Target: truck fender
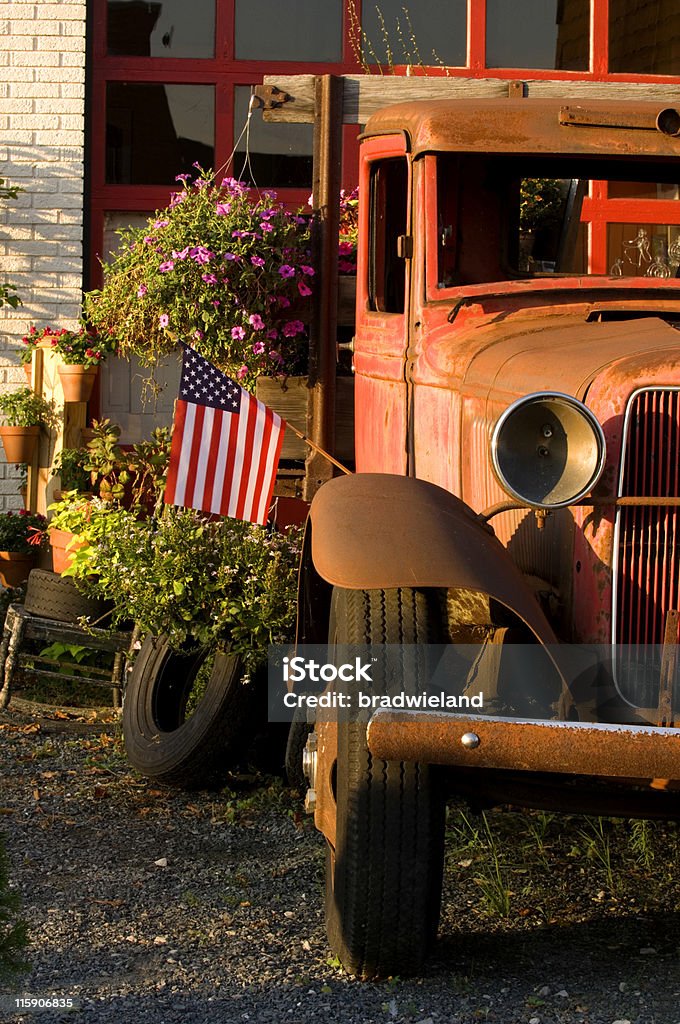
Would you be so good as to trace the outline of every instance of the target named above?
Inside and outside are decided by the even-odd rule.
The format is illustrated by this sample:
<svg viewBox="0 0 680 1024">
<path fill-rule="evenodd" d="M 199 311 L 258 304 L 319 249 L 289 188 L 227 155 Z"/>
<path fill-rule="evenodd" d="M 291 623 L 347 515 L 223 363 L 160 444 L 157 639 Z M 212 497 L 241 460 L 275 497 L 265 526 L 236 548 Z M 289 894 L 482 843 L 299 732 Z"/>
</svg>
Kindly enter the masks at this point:
<svg viewBox="0 0 680 1024">
<path fill-rule="evenodd" d="M 361 473 L 332 479 L 319 489 L 310 508 L 311 561 L 317 574 L 330 585 L 348 589 L 387 589 L 403 587 L 459 588 L 483 593 L 513 611 L 544 645 L 557 644 L 556 638 L 539 604 L 514 563 L 489 526 L 479 519 L 468 505 L 443 488 L 428 481 L 389 474 Z"/>
</svg>

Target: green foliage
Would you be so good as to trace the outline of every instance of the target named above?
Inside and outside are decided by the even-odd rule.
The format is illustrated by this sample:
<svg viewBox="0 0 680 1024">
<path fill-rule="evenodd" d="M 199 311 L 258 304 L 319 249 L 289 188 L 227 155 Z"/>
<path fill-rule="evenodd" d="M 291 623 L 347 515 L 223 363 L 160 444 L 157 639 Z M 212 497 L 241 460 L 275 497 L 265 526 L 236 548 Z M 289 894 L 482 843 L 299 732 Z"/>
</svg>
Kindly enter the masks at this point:
<svg viewBox="0 0 680 1024">
<path fill-rule="evenodd" d="M 0 395 L 0 411 L 5 417 L 6 425 L 17 427 L 39 426 L 41 425 L 48 426 L 55 421 L 55 409 L 53 401 L 48 401 L 27 387 L 23 387 Z"/>
<path fill-rule="evenodd" d="M 21 954 L 28 944 L 28 935 L 26 923 L 18 919 L 19 901 L 18 894 L 9 888 L 9 865 L 2 837 L 0 835 L 0 982 L 6 982 L 26 969 L 28 965 Z"/>
<path fill-rule="evenodd" d="M 23 509 L 16 512 L 10 511 L 0 514 L 0 550 L 15 553 L 26 554 L 36 550 L 45 540 L 46 517 L 40 514 Z"/>
<path fill-rule="evenodd" d="M 562 184 L 559 179 L 539 178 L 535 179 L 525 178 L 520 181 L 520 227 L 524 230 L 532 230 L 553 223 L 557 218 L 564 199 Z"/>
<path fill-rule="evenodd" d="M 4 305 L 8 305 L 15 309 L 22 304 L 21 300 L 18 295 L 16 287 L 8 283 L 0 283 L 0 308 Z M 0 178 L 0 201 L 15 200 L 19 193 L 25 191 L 21 187 L 7 185 L 6 179 Z"/>
<path fill-rule="evenodd" d="M 292 638 L 296 603 L 299 536 L 296 530 L 284 535 L 259 526 L 230 519 L 214 521 L 194 511 L 167 506 L 158 513 L 141 519 L 134 511 L 96 499 L 85 503 L 75 497 L 70 509 L 62 501 L 52 522 L 60 529 L 75 529 L 88 544 L 78 549 L 68 572 L 89 595 L 114 601 L 113 624 L 134 620 L 146 634 L 167 634 L 173 647 L 179 650 L 188 642 L 204 647 L 225 644 L 243 656 L 250 669 L 264 660 L 268 645 L 288 642 Z"/>
<path fill-rule="evenodd" d="M 90 484 L 89 476 L 85 469 L 85 465 L 88 460 L 88 453 L 86 448 L 73 449 L 69 448 L 62 448 L 54 458 L 52 468 L 52 475 L 60 478 L 61 489 L 65 491 L 87 491 Z"/>
<path fill-rule="evenodd" d="M 86 367 L 96 367 L 111 353 L 115 351 L 116 345 L 109 336 L 101 337 L 88 330 L 84 325 L 77 330 L 55 329 L 47 326 L 38 334 L 33 326 L 29 334 L 21 340 L 27 348 L 22 353 L 22 362 L 28 362 L 32 357 L 32 351 L 40 341 L 49 344 L 51 350 L 59 355 L 64 365 L 78 365 Z"/>
<path fill-rule="evenodd" d="M 104 267 L 104 287 L 85 296 L 85 319 L 103 335 L 117 340 L 124 355 L 135 354 L 147 365 L 174 349 L 177 335 L 246 387 L 252 387 L 258 373 L 276 374 L 296 372 L 303 367 L 307 334 L 298 307 L 311 293 L 314 270 L 309 264 L 309 219 L 286 211 L 272 192 L 255 193 L 233 178 L 224 178 L 218 185 L 210 172 L 201 172 L 194 182 L 183 174 L 181 190 L 174 194 L 168 207 L 152 217 L 144 228 L 121 230 L 121 248 L 111 263 Z"/>
<path fill-rule="evenodd" d="M 152 510 L 162 496 L 170 451 L 170 431 L 164 427 L 155 429 L 150 439 L 136 444 L 125 450 L 119 443 L 121 427 L 106 419 L 93 422 L 93 436 L 87 445 L 83 469 L 89 474 L 91 487 L 97 490 L 101 498 L 110 501 L 124 501 L 133 508 Z"/>
</svg>

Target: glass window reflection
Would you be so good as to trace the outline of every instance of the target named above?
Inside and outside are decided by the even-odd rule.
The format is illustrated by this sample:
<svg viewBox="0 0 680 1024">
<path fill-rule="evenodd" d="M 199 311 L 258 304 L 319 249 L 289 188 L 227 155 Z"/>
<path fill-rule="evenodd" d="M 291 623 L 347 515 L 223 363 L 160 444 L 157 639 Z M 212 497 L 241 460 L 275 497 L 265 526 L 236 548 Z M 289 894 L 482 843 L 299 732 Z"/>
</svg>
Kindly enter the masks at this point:
<svg viewBox="0 0 680 1024">
<path fill-rule="evenodd" d="M 214 164 L 214 86 L 136 83 L 132 82 L 110 82 L 107 87 L 106 134 L 106 182 L 112 184 L 172 184 L 179 173 L 190 172 L 194 161 L 209 169 Z"/>
<path fill-rule="evenodd" d="M 311 187 L 312 179 L 313 129 L 311 125 L 265 123 L 262 119 L 261 111 L 257 108 L 252 115 L 248 132 L 239 141 L 234 160 L 234 176 L 261 187 Z M 239 139 L 246 124 L 251 92 L 250 87 L 235 87 L 234 109 L 235 140 Z"/>
<path fill-rule="evenodd" d="M 364 2 L 360 30 L 350 22 L 350 28 L 357 41 L 364 62 L 369 64 L 426 66 L 441 65 L 461 67 L 466 65 L 467 45 L 467 0 L 432 0 L 408 5 L 402 0 L 382 0 L 379 4 Z"/>
<path fill-rule="evenodd" d="M 323 62 L 339 61 L 342 57 L 342 0 L 289 0 L 284 6 L 277 0 L 261 0 L 256 5 L 250 0 L 236 0 L 235 13 L 235 59 Z"/>
<path fill-rule="evenodd" d="M 609 70 L 613 72 L 661 74 L 677 75 L 680 64 L 680 6 L 676 0 L 609 0 Z"/>
<path fill-rule="evenodd" d="M 486 17 L 486 67 L 527 68 L 584 71 L 589 69 L 590 0 L 487 0 Z"/>
<path fill-rule="evenodd" d="M 142 0 L 107 0 L 107 51 L 109 55 L 122 55 L 167 58 L 210 58 L 214 56 L 215 40 L 215 0 L 193 0 L 188 4 L 179 0 L 155 0 L 149 3 Z"/>
</svg>

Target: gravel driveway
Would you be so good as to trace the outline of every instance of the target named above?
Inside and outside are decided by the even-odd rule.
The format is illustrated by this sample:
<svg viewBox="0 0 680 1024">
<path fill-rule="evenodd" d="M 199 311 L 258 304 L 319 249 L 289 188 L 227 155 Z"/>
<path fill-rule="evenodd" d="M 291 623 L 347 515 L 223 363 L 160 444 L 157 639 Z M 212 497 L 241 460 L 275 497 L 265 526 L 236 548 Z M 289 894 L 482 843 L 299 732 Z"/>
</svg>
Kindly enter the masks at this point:
<svg viewBox="0 0 680 1024">
<path fill-rule="evenodd" d="M 16 986 L 20 995 L 73 997 L 81 1009 L 4 1017 L 7 1021 L 64 1020 L 102 1024 L 240 1022 L 308 1024 L 316 1016 L 333 1024 L 499 1022 L 503 1024 L 680 1024 L 680 892 L 676 886 L 657 902 L 632 898 L 607 899 L 597 872 L 577 865 L 569 876 L 572 892 L 555 892 L 556 903 L 536 916 L 531 907 L 531 878 L 510 917 L 495 918 L 486 913 L 481 889 L 458 850 L 448 860 L 441 935 L 426 978 L 363 985 L 346 977 L 330 957 L 325 938 L 322 911 L 323 843 L 293 796 L 276 781 L 237 777 L 219 794 L 161 790 L 129 770 L 112 724 L 58 717 L 35 719 L 29 707 L 13 705 L 0 716 L 0 822 L 31 934 L 31 969 Z"/>
</svg>

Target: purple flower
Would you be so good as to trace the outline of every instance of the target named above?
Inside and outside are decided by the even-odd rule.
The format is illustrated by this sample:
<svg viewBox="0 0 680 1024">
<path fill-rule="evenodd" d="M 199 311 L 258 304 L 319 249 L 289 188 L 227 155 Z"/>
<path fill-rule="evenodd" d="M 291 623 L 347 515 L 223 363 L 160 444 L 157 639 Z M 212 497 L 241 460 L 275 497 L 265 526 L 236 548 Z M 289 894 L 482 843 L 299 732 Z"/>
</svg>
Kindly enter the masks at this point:
<svg viewBox="0 0 680 1024">
<path fill-rule="evenodd" d="M 161 263 L 158 269 L 158 273 L 164 273 L 172 271 L 174 268 L 175 263 L 171 260 Z"/>
<path fill-rule="evenodd" d="M 159 326 L 162 328 L 166 328 L 169 323 L 169 316 L 166 314 L 161 314 L 159 318 Z"/>
<path fill-rule="evenodd" d="M 302 273 L 308 276 L 315 276 L 315 269 L 308 265 L 300 265 L 300 269 Z"/>
<path fill-rule="evenodd" d="M 190 179 L 191 176 L 187 173 L 183 173 L 176 176 L 175 179 L 177 181 L 181 181 L 185 182 Z"/>
<path fill-rule="evenodd" d="M 260 224 L 260 228 L 263 232 L 267 233 L 269 232 L 273 232 L 274 228 L 268 221 L 262 221 Z"/>
<path fill-rule="evenodd" d="M 216 206 L 216 214 L 219 216 L 224 216 L 229 213 L 231 208 L 231 204 L 227 203 L 218 203 Z"/>
<path fill-rule="evenodd" d="M 266 336 L 268 340 L 275 340 L 279 337 L 279 333 L 276 328 L 272 328 L 267 332 Z"/>
<path fill-rule="evenodd" d="M 202 340 L 204 337 L 204 333 L 199 329 L 198 329 L 194 331 L 193 337 L 197 340 Z"/>
<path fill-rule="evenodd" d="M 179 251 L 173 250 L 171 255 L 175 259 L 184 260 L 188 255 L 190 250 L 188 246 L 183 249 Z"/>
<path fill-rule="evenodd" d="M 229 252 L 224 254 L 224 259 L 230 261 L 240 261 L 240 256 L 233 253 Z"/>
<path fill-rule="evenodd" d="M 143 284 L 138 288 L 137 293 L 137 297 L 141 298 L 147 293 L 148 289 L 146 285 Z"/>
<path fill-rule="evenodd" d="M 218 281 L 217 277 L 211 273 L 207 273 L 202 275 L 202 279 L 206 284 L 217 285 Z"/>
<path fill-rule="evenodd" d="M 299 281 L 297 285 L 299 293 L 302 297 L 306 297 L 312 295 L 312 289 L 303 281 Z"/>
<path fill-rule="evenodd" d="M 242 380 L 247 376 L 248 372 L 248 368 L 246 365 L 242 365 L 236 373 L 237 379 Z"/>
<path fill-rule="evenodd" d="M 236 229 L 232 231 L 232 237 L 237 238 L 243 238 L 248 237 L 248 232 L 240 229 Z"/>
<path fill-rule="evenodd" d="M 304 325 L 302 321 L 298 320 L 294 320 L 285 323 L 282 329 L 283 333 L 286 337 L 294 337 L 304 331 Z"/>
<path fill-rule="evenodd" d="M 262 257 L 256 256 L 252 256 L 251 261 L 252 265 L 258 267 L 262 267 L 265 265 L 265 261 Z"/>
<path fill-rule="evenodd" d="M 260 330 L 264 329 L 265 325 L 260 315 L 258 314 L 252 314 L 249 318 L 249 322 L 252 327 L 256 330 Z"/>
<path fill-rule="evenodd" d="M 155 240 L 152 236 L 148 235 L 144 237 L 143 242 L 146 244 L 150 244 L 154 242 Z"/>
<path fill-rule="evenodd" d="M 159 229 L 164 227 L 168 225 L 169 222 L 166 220 L 157 220 L 153 225 L 154 229 Z"/>
<path fill-rule="evenodd" d="M 245 331 L 243 327 L 239 326 L 236 326 L 231 329 L 231 335 L 232 339 L 239 341 L 245 337 Z"/>
<path fill-rule="evenodd" d="M 220 300 L 216 299 L 214 300 L 212 300 L 212 305 L 216 308 L 218 308 L 221 304 Z"/>
<path fill-rule="evenodd" d="M 338 268 L 340 273 L 351 274 L 355 273 L 357 267 L 353 263 L 347 260 L 342 259 L 338 261 Z"/>
<path fill-rule="evenodd" d="M 278 303 L 281 308 L 288 308 L 291 304 L 289 299 L 285 296 L 281 295 L 276 298 Z"/>
<path fill-rule="evenodd" d="M 187 197 L 187 192 L 182 192 L 180 193 L 173 193 L 170 200 L 169 204 L 170 208 L 174 208 L 176 206 L 181 204 Z"/>
<path fill-rule="evenodd" d="M 350 242 L 344 241 L 339 243 L 338 248 L 338 253 L 343 256 L 350 255 L 354 252 L 354 245 Z"/>
<path fill-rule="evenodd" d="M 214 256 L 214 254 L 204 246 L 197 246 L 189 250 L 189 257 L 199 264 L 204 264 L 209 262 Z"/>
<path fill-rule="evenodd" d="M 292 278 L 295 274 L 295 268 L 287 264 L 283 264 L 278 268 L 278 273 L 284 278 Z"/>
<path fill-rule="evenodd" d="M 259 355 L 263 354 L 265 350 L 265 346 L 262 341 L 258 341 L 252 346 L 252 350 L 254 355 Z"/>
</svg>

